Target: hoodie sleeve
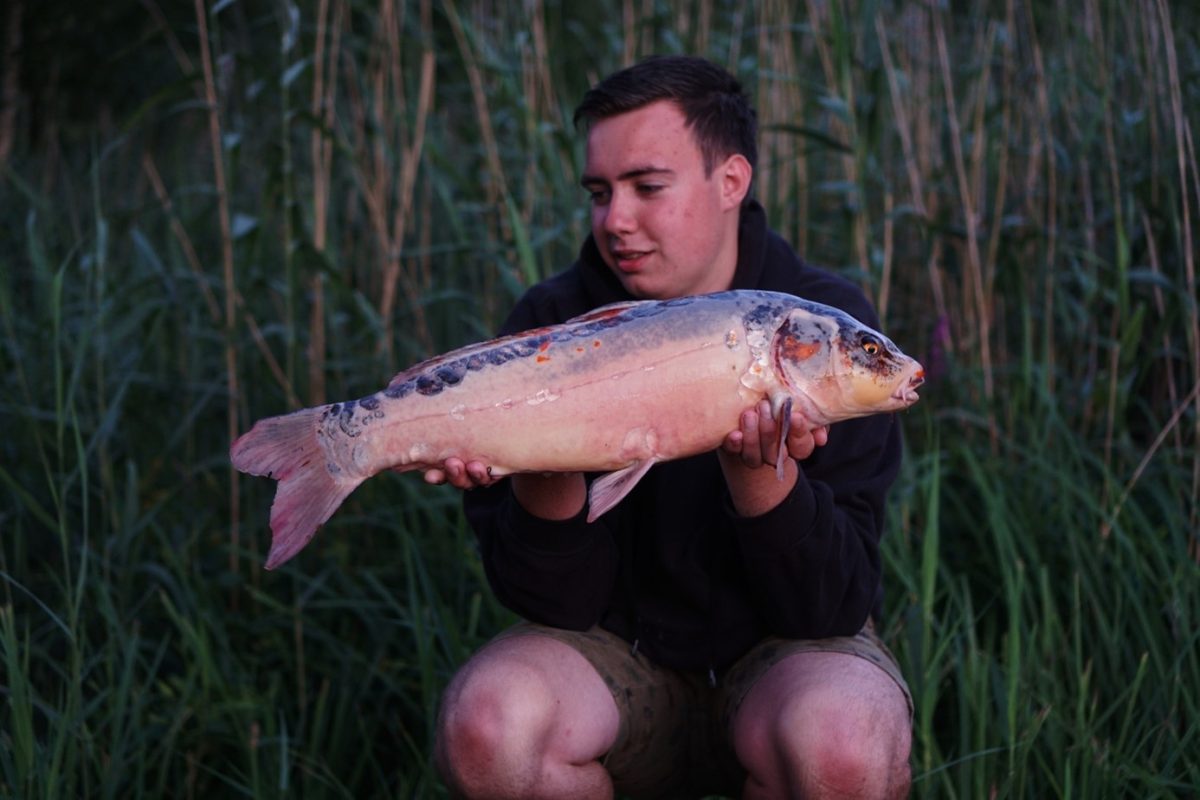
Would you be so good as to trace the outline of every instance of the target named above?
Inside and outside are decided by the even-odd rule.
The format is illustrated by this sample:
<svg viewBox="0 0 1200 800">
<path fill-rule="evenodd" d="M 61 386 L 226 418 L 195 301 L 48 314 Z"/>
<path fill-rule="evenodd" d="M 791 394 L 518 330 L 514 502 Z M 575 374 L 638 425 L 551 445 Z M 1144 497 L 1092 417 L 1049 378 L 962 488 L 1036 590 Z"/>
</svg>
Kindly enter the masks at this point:
<svg viewBox="0 0 1200 800">
<path fill-rule="evenodd" d="M 602 521 L 586 523 L 586 509 L 573 519 L 561 521 L 543 520 L 528 513 L 514 497 L 508 481 L 504 480 L 490 487 L 469 492 L 464 499 L 466 515 L 478 538 L 482 560 L 490 586 L 497 597 L 507 608 L 532 621 L 560 628 L 584 630 L 597 623 L 608 606 L 617 573 L 618 552 L 608 526 Z"/>
<path fill-rule="evenodd" d="M 764 515 L 752 518 L 735 517 L 733 521 L 756 607 L 775 634 L 792 638 L 817 638 L 853 634 L 861 628 L 870 613 L 878 613 L 882 593 L 880 541 L 884 524 L 886 492 L 898 472 L 900 456 L 899 428 L 890 414 L 839 423 L 831 429 L 828 443 L 802 465 L 794 491 L 779 505 Z"/>
</svg>

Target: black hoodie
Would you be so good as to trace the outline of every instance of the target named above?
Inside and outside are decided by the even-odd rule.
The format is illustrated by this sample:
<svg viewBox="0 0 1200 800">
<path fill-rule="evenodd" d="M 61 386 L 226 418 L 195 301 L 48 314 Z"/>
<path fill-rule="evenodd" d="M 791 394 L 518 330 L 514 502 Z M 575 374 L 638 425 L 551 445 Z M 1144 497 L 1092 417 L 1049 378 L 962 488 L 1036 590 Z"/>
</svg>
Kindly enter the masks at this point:
<svg viewBox="0 0 1200 800">
<path fill-rule="evenodd" d="M 715 452 L 655 465 L 626 498 L 594 523 L 586 523 L 585 514 L 556 523 L 531 516 L 515 499 L 507 481 L 464 494 L 465 511 L 480 541 L 482 558 L 491 587 L 503 604 L 527 619 L 556 627 L 582 630 L 597 624 L 638 645 L 639 651 L 664 666 L 693 671 L 723 670 L 766 634 L 802 639 L 855 634 L 870 615 L 878 619 L 882 602 L 880 541 L 886 492 L 899 470 L 900 430 L 889 413 L 832 425 L 827 443 L 802 463 L 796 487 L 778 507 L 757 518 L 736 515 Z M 848 281 L 804 263 L 784 240 L 767 228 L 762 206 L 750 201 L 741 212 L 737 268 L 731 288 L 781 291 L 840 308 L 867 324 L 878 328 L 877 316 L 861 292 Z M 501 330 L 501 334 L 560 323 L 603 304 L 632 299 L 602 260 L 592 237 L 587 238 L 575 265 L 525 292 Z"/>
</svg>

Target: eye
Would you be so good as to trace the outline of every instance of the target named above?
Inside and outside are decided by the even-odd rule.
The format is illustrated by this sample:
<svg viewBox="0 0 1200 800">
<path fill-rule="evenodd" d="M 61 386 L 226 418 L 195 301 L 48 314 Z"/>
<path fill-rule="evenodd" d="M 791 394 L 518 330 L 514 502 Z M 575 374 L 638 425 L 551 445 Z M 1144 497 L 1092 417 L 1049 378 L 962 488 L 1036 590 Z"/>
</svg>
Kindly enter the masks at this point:
<svg viewBox="0 0 1200 800">
<path fill-rule="evenodd" d="M 611 192 L 611 188 L 603 182 L 597 181 L 585 183 L 582 187 L 587 193 L 590 203 L 597 205 L 602 205 L 608 202 Z"/>
<path fill-rule="evenodd" d="M 869 355 L 873 356 L 878 355 L 881 349 L 880 344 L 873 339 L 866 337 L 861 341 L 861 345 L 864 351 Z"/>
</svg>

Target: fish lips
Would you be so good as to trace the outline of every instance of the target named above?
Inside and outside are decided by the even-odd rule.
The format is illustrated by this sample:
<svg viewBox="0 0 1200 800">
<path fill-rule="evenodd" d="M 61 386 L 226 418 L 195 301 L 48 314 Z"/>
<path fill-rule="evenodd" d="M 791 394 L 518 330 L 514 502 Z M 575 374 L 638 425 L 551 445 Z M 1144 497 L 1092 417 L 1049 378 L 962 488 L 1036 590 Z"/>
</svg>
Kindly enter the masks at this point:
<svg viewBox="0 0 1200 800">
<path fill-rule="evenodd" d="M 904 407 L 910 406 L 916 402 L 920 398 L 916 389 L 925 383 L 925 373 L 923 367 L 917 365 L 915 370 L 910 376 L 908 381 L 898 385 L 891 397 Z"/>
</svg>

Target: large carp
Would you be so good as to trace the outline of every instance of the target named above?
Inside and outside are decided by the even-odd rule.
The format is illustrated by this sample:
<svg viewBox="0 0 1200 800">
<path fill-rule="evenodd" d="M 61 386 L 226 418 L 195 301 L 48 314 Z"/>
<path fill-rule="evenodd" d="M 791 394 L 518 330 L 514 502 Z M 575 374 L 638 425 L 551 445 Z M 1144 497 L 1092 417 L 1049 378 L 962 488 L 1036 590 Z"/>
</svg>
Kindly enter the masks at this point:
<svg viewBox="0 0 1200 800">
<path fill-rule="evenodd" d="M 783 443 L 793 407 L 816 425 L 905 408 L 915 402 L 924 369 L 885 337 L 838 309 L 785 294 L 759 291 L 731 291 L 662 301 L 636 301 L 603 307 L 567 322 L 461 348 L 416 365 L 396 376 L 382 391 L 365 397 L 260 420 L 233 444 L 230 457 L 237 470 L 279 481 L 271 512 L 272 544 L 266 566 L 273 569 L 295 555 L 359 484 L 381 471 L 439 469 L 447 458 L 482 461 L 495 476 L 521 472 L 603 472 L 589 490 L 589 520 L 594 520 L 621 500 L 653 464 L 713 450 L 738 426 L 741 412 L 768 397 Z M 778 469 L 781 473 L 787 450 L 781 445 Z"/>
</svg>

